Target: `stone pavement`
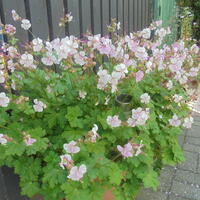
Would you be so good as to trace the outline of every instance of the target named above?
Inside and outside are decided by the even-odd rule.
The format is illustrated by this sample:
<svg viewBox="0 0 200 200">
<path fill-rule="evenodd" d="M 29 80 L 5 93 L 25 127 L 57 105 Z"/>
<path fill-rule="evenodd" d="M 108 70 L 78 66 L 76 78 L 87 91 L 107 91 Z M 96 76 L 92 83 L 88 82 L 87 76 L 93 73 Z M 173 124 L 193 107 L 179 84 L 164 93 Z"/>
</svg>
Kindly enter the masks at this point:
<svg viewBox="0 0 200 200">
<path fill-rule="evenodd" d="M 137 200 L 200 200 L 200 115 L 195 115 L 195 122 L 192 129 L 186 131 L 180 137 L 179 141 L 184 150 L 186 161 L 176 167 L 165 167 L 162 171 L 160 178 L 160 186 L 157 192 L 155 192 L 149 189 L 145 189 L 141 191 L 141 192 L 137 198 Z"/>
</svg>

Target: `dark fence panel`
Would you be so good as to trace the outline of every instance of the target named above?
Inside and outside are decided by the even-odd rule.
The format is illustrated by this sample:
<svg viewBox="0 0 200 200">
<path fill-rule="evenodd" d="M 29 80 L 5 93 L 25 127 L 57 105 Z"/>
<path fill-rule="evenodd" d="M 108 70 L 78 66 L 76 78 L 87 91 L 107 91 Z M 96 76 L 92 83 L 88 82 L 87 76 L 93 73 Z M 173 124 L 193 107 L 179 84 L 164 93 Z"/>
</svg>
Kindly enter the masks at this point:
<svg viewBox="0 0 200 200">
<path fill-rule="evenodd" d="M 119 33 L 127 34 L 134 31 L 140 30 L 149 25 L 151 19 L 149 19 L 150 6 L 150 0 L 0 0 L 0 15 L 2 23 L 7 23 L 15 25 L 18 29 L 17 33 L 17 37 L 24 41 L 32 39 L 33 36 L 20 28 L 20 24 L 13 21 L 11 15 L 11 10 L 14 9 L 24 18 L 31 20 L 32 25 L 31 30 L 34 36 L 44 39 L 51 39 L 62 36 L 69 35 L 73 35 L 81 37 L 88 31 L 97 34 L 108 35 L 107 27 L 110 23 L 112 18 L 116 18 L 121 24 L 121 29 Z M 73 16 L 73 21 L 64 27 L 59 27 L 59 21 L 65 14 L 71 12 Z"/>
</svg>

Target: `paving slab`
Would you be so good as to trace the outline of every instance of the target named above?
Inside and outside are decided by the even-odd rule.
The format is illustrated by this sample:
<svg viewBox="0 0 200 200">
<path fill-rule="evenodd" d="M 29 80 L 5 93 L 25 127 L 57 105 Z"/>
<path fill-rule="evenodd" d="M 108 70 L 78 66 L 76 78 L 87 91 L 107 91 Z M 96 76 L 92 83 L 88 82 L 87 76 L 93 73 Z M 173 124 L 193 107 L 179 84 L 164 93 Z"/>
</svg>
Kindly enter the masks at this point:
<svg viewBox="0 0 200 200">
<path fill-rule="evenodd" d="M 198 164 L 198 153 L 193 152 L 189 152 L 185 151 L 184 153 L 186 160 L 185 162 L 178 165 L 178 168 L 185 170 L 191 171 L 193 172 L 197 172 Z"/>
<path fill-rule="evenodd" d="M 166 192 L 168 193 L 170 191 L 172 179 L 173 179 L 175 171 L 173 167 L 168 167 L 170 166 L 163 168 L 161 174 L 159 178 L 160 184 L 159 189 L 157 189 L 161 192 L 166 193 Z"/>
<path fill-rule="evenodd" d="M 194 199 L 185 198 L 172 194 L 171 194 L 168 199 L 169 200 L 192 200 Z"/>
<path fill-rule="evenodd" d="M 186 137 L 185 143 L 187 143 L 195 145 L 200 146 L 200 138 L 193 137 L 187 136 Z"/>
<path fill-rule="evenodd" d="M 200 126 L 199 125 L 197 126 L 198 125 L 193 125 L 192 129 L 188 130 L 186 134 L 187 136 L 200 138 Z M 200 122 L 197 123 L 200 124 Z"/>
<path fill-rule="evenodd" d="M 198 153 L 200 153 L 200 146 L 199 146 L 192 144 L 186 143 L 183 145 L 183 149 L 186 151 Z"/>
<path fill-rule="evenodd" d="M 145 189 L 141 191 L 141 192 L 136 199 L 137 200 L 167 200 L 167 196 L 166 194 L 159 191 L 155 192 L 150 189 Z"/>
<path fill-rule="evenodd" d="M 175 181 L 173 181 L 172 186 L 172 193 L 174 193 L 174 194 L 184 198 L 188 198 L 194 200 L 200 200 L 200 188 L 197 188 L 194 186 L 187 184 Z"/>
<path fill-rule="evenodd" d="M 200 174 L 187 171 L 179 169 L 176 172 L 174 179 L 176 181 L 181 182 L 186 184 L 190 184 L 191 186 L 195 186 L 196 188 L 200 188 Z"/>
</svg>

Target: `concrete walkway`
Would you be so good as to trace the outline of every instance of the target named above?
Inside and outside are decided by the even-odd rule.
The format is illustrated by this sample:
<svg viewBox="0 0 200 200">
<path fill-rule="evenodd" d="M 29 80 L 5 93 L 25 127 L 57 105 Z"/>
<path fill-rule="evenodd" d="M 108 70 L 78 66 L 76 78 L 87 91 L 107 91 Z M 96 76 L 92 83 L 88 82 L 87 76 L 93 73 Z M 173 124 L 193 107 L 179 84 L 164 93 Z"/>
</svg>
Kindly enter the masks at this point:
<svg viewBox="0 0 200 200">
<path fill-rule="evenodd" d="M 195 122 L 192 129 L 186 130 L 181 136 L 179 141 L 184 150 L 186 161 L 176 167 L 165 167 L 162 171 L 160 178 L 161 183 L 159 188 L 157 192 L 155 192 L 149 189 L 145 189 L 141 191 L 140 195 L 138 196 L 137 200 L 200 200 L 200 115 L 195 115 Z"/>
</svg>

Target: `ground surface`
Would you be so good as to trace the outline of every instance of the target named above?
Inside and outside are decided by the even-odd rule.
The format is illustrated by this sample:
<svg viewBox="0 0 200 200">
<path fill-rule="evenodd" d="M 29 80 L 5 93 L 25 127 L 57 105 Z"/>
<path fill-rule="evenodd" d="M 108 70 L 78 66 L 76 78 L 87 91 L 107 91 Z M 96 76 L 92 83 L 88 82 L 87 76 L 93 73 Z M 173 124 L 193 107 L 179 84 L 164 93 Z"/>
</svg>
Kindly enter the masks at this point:
<svg viewBox="0 0 200 200">
<path fill-rule="evenodd" d="M 161 185 L 157 192 L 147 189 L 142 190 L 137 199 L 138 200 L 200 200 L 200 115 L 195 117 L 195 122 L 193 126 L 192 130 L 188 130 L 184 132 L 181 136 L 179 141 L 184 150 L 186 161 L 182 164 L 181 164 L 176 167 L 166 167 L 164 168 L 160 177 Z"/>
</svg>

